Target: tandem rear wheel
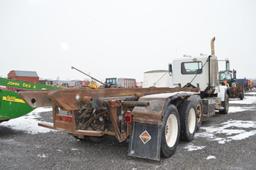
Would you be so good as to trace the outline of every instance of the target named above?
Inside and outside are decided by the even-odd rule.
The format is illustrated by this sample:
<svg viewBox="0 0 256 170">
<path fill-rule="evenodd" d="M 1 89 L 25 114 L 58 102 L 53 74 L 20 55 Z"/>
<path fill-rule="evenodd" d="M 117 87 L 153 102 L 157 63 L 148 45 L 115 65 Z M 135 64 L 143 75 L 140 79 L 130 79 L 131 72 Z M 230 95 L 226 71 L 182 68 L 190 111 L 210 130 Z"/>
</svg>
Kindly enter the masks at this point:
<svg viewBox="0 0 256 170">
<path fill-rule="evenodd" d="M 201 101 L 199 96 L 191 96 L 183 103 L 179 110 L 180 110 L 181 120 L 181 139 L 188 142 L 193 140 L 194 139 L 194 135 L 197 129 L 199 129 L 201 125 L 202 121 L 202 106 L 200 101 Z"/>
<path fill-rule="evenodd" d="M 163 123 L 161 141 L 161 156 L 166 158 L 170 157 L 175 153 L 177 145 L 178 145 L 180 132 L 180 120 L 177 108 L 173 105 L 170 105 L 166 110 L 163 119 Z"/>
</svg>

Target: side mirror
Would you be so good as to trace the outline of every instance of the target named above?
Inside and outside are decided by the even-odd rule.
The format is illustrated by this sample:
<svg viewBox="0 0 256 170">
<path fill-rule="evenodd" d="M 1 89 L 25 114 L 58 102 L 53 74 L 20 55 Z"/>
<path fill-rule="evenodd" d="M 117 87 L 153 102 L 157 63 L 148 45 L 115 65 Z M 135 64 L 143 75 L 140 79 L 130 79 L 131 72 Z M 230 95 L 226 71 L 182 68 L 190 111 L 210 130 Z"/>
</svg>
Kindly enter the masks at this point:
<svg viewBox="0 0 256 170">
<path fill-rule="evenodd" d="M 169 70 L 168 68 L 170 74 L 171 72 L 172 74 L 172 64 L 169 64 Z"/>
</svg>

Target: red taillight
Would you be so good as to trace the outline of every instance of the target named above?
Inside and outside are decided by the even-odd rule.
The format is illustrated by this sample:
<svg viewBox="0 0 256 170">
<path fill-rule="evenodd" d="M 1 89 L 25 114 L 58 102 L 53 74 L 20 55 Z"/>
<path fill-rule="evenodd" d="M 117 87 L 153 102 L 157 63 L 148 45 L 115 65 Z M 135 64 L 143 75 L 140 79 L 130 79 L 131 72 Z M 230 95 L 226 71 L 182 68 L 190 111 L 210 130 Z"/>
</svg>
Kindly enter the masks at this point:
<svg viewBox="0 0 256 170">
<path fill-rule="evenodd" d="M 56 120 L 58 120 L 68 122 L 72 122 L 72 116 L 67 115 L 63 116 L 58 115 L 57 117 L 56 115 Z"/>
<path fill-rule="evenodd" d="M 132 113 L 133 112 L 127 111 L 124 116 L 125 120 L 125 121 L 127 124 L 131 124 L 132 122 Z"/>
<path fill-rule="evenodd" d="M 68 122 L 72 122 L 72 116 L 65 116 L 64 115 L 63 120 Z"/>
</svg>

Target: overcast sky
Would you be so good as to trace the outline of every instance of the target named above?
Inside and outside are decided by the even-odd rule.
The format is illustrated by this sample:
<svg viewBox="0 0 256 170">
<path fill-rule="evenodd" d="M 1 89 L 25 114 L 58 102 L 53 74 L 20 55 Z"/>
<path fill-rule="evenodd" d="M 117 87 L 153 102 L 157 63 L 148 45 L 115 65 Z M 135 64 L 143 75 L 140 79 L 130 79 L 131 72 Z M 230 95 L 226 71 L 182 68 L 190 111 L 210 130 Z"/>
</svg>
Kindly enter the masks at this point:
<svg viewBox="0 0 256 170">
<path fill-rule="evenodd" d="M 186 0 L 169 1 L 131 0 L 127 1 L 115 0 L 22 0 L 0 0 L 0 76 L 6 76 L 10 70 L 32 70 L 37 71 L 40 77 L 54 79 L 84 79 L 83 75 L 70 69 L 71 66 L 75 66 L 100 79 L 107 77 L 133 77 L 141 81 L 145 71 L 157 69 L 167 69 L 172 60 L 183 56 L 183 54 L 197 56 L 201 53 L 210 54 L 210 47 L 209 43 L 212 36 L 216 36 L 216 54 L 219 59 L 229 58 L 231 62 L 231 67 L 236 69 L 239 77 L 256 78 L 256 57 L 255 53 L 256 47 L 256 0 Z"/>
</svg>

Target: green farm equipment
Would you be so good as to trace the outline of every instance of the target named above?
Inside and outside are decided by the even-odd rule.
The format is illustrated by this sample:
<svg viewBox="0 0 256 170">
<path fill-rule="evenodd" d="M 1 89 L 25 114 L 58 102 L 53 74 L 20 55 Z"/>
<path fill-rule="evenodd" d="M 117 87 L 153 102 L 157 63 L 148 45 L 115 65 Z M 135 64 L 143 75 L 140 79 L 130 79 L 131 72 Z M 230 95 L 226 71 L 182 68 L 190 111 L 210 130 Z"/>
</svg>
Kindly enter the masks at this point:
<svg viewBox="0 0 256 170">
<path fill-rule="evenodd" d="M 228 94 L 230 98 L 240 98 L 242 100 L 244 99 L 245 87 L 245 85 L 239 81 L 238 80 L 236 77 L 236 70 L 233 69 L 231 72 L 230 68 L 230 64 L 229 60 L 224 60 L 226 63 L 226 70 L 220 71 L 219 74 L 219 80 L 221 84 L 227 86 L 228 88 Z"/>
<path fill-rule="evenodd" d="M 39 83 L 33 83 L 22 81 L 6 79 L 7 78 L 0 78 L 0 122 L 19 117 L 24 115 L 32 111 L 34 109 L 26 103 L 19 95 L 17 92 L 21 91 L 48 90 L 54 90 L 59 89 L 58 87 L 54 86 L 47 85 Z"/>
</svg>

